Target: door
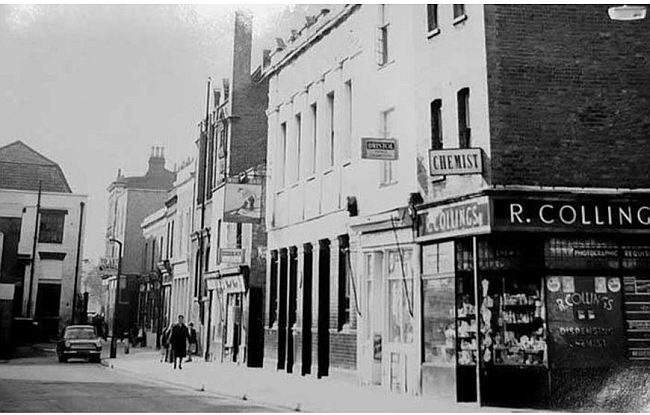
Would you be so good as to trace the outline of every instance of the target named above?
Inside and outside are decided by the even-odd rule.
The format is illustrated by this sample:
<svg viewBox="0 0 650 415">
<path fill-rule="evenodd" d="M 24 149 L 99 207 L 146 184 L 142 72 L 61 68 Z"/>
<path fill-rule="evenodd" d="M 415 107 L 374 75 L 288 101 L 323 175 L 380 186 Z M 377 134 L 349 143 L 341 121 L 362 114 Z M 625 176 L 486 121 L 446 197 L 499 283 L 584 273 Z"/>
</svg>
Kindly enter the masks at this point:
<svg viewBox="0 0 650 415">
<path fill-rule="evenodd" d="M 406 393 L 416 385 L 409 385 L 409 365 L 414 363 L 417 351 L 414 336 L 415 307 L 413 292 L 413 270 L 411 265 L 412 249 L 388 250 L 386 257 L 386 286 L 387 316 L 385 330 L 383 354 L 383 381 L 391 391 L 399 393 Z"/>
<path fill-rule="evenodd" d="M 278 322 L 278 350 L 277 369 L 280 370 L 285 369 L 286 361 L 286 346 L 287 312 L 287 303 L 288 273 L 287 267 L 288 263 L 287 254 L 287 249 L 280 250 L 279 289 Z"/>
<path fill-rule="evenodd" d="M 363 332 L 363 338 L 361 346 L 362 350 L 361 354 L 363 361 L 361 364 L 364 378 L 372 384 L 377 385 L 382 385 L 382 359 L 384 316 L 385 304 L 383 297 L 383 251 L 365 253 L 363 258 L 364 262 L 363 267 L 365 279 L 364 284 L 363 300 L 364 310 L 362 316 L 364 329 Z"/>
</svg>

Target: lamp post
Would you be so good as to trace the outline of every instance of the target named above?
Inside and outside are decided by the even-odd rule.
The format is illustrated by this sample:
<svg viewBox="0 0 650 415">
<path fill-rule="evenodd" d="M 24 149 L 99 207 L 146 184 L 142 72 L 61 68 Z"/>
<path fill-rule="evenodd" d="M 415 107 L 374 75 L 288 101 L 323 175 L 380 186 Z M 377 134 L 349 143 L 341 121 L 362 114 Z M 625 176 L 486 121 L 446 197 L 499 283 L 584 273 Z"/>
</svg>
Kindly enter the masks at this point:
<svg viewBox="0 0 650 415">
<path fill-rule="evenodd" d="M 122 265 L 122 251 L 123 245 L 121 241 L 114 238 L 110 238 L 109 241 L 118 244 L 119 251 L 118 252 L 118 266 L 116 278 L 115 299 L 113 315 L 113 319 L 111 333 L 110 358 L 116 358 L 116 351 L 117 347 L 116 338 L 116 320 L 118 304 L 119 294 L 119 287 L 120 277 Z"/>
</svg>

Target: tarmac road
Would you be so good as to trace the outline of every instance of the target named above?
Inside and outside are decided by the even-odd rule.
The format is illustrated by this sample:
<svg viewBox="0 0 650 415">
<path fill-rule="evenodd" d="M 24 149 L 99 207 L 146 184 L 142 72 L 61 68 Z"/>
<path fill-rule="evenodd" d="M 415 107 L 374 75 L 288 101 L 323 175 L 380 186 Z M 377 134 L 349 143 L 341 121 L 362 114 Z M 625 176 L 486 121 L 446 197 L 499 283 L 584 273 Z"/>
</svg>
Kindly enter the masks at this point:
<svg viewBox="0 0 650 415">
<path fill-rule="evenodd" d="M 35 351 L 8 361 L 0 361 L 0 412 L 277 412 L 273 408 L 250 404 L 244 401 L 239 401 L 202 392 L 176 388 L 166 385 L 146 382 L 121 372 L 110 370 L 100 364 L 94 364 L 79 360 L 71 360 L 67 363 L 58 363 L 56 356 L 53 352 L 46 353 Z"/>
</svg>

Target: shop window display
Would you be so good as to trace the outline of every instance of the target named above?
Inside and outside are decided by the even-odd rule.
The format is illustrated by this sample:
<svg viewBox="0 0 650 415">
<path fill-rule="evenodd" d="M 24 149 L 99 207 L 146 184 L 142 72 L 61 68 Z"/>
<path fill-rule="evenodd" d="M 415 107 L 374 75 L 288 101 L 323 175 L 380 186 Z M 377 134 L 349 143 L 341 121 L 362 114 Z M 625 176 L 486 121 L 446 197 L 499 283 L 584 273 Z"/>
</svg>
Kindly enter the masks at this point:
<svg viewBox="0 0 650 415">
<path fill-rule="evenodd" d="M 477 340 L 481 342 L 481 353 L 482 365 L 507 365 L 514 366 L 547 365 L 546 325 L 543 292 L 541 288 L 541 278 L 527 278 L 508 275 L 498 275 L 482 277 L 479 286 L 480 294 L 478 315 L 481 323 L 477 325 L 477 316 L 474 297 L 472 276 L 468 275 L 458 280 L 457 301 L 457 357 L 459 365 L 476 365 Z M 477 329 L 481 332 L 480 340 L 477 335 Z"/>
</svg>

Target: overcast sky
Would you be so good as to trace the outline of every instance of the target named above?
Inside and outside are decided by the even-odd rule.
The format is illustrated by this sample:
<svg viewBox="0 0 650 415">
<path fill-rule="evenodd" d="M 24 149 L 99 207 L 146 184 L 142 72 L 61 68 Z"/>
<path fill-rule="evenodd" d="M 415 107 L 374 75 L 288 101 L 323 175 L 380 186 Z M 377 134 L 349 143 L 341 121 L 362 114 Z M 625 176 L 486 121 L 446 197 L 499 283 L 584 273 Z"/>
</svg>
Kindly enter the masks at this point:
<svg viewBox="0 0 650 415">
<path fill-rule="evenodd" d="M 229 76 L 234 5 L 0 5 L 0 147 L 19 139 L 61 165 L 74 192 L 89 195 L 85 256 L 91 259 L 103 254 L 107 201 L 107 189 L 120 167 L 126 175 L 139 175 L 146 171 L 151 146 L 165 146 L 168 169 L 193 154 L 198 123 L 205 112 L 205 89 L 208 75 L 217 81 Z M 247 7 L 254 12 L 255 61 L 259 62 L 262 47 L 269 48 L 275 35 L 286 37 L 291 28 L 278 23 L 289 15 L 301 14 L 291 5 L 257 5 Z"/>
</svg>

